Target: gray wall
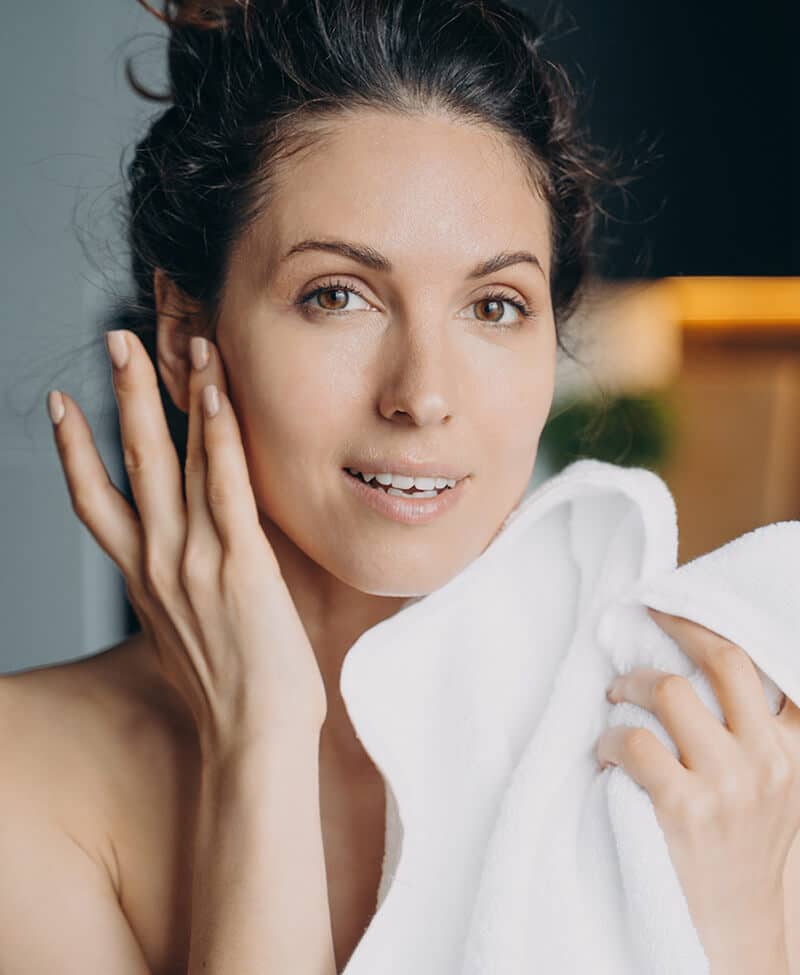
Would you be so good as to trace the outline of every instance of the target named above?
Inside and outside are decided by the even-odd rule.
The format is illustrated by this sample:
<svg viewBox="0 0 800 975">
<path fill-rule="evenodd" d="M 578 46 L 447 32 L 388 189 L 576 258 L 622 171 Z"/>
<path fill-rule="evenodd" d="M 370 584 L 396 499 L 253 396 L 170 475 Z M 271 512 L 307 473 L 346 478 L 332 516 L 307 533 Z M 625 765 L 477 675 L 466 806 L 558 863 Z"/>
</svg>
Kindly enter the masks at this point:
<svg viewBox="0 0 800 975">
<path fill-rule="evenodd" d="M 112 209 L 119 205 L 122 151 L 128 157 L 150 114 L 159 109 L 132 94 L 124 79 L 124 58 L 135 53 L 138 77 L 160 88 L 164 52 L 158 23 L 132 0 L 82 0 L 78 5 L 32 0 L 4 19 L 0 40 L 0 131 L 0 276 L 2 328 L 0 363 L 0 610 L 3 622 L 0 643 L 0 672 L 9 672 L 91 654 L 124 636 L 124 591 L 121 573 L 73 513 L 47 415 L 45 399 L 48 388 L 64 388 L 84 409 L 112 478 L 120 485 L 122 469 L 116 441 L 117 418 L 101 334 L 111 298 L 127 284 L 127 256 Z"/>
</svg>

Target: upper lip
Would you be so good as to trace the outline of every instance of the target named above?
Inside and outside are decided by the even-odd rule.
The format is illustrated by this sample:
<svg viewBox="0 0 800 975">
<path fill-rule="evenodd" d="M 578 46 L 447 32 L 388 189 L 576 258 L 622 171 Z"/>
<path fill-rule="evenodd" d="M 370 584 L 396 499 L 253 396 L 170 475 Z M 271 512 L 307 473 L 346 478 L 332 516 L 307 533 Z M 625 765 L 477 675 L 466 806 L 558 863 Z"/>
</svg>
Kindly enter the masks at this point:
<svg viewBox="0 0 800 975">
<path fill-rule="evenodd" d="M 356 461 L 345 466 L 351 470 L 362 473 L 388 473 L 416 477 L 434 477 L 438 476 L 457 481 L 469 475 L 463 469 L 442 461 L 420 461 L 407 458 L 373 458 L 367 461 Z"/>
</svg>

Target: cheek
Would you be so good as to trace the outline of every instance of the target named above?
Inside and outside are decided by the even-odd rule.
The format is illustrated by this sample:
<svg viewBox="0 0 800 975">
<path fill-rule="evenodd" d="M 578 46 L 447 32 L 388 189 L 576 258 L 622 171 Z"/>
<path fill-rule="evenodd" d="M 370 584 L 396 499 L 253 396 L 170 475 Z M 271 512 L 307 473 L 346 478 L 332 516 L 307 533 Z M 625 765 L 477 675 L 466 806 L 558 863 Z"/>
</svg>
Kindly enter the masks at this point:
<svg viewBox="0 0 800 975">
<path fill-rule="evenodd" d="M 335 439 L 331 435 L 331 421 L 337 415 L 328 396 L 328 384 L 313 362 L 290 354 L 288 349 L 252 348 L 230 373 L 236 377 L 236 385 L 242 393 L 236 406 L 252 484 L 261 507 L 281 508 L 301 483 L 308 490 L 308 459 L 316 457 L 322 462 Z"/>
<path fill-rule="evenodd" d="M 489 454 L 496 465 L 513 473 L 525 470 L 533 461 L 541 433 L 550 411 L 554 389 L 554 375 L 552 369 L 538 365 L 506 372 L 502 379 L 486 386 L 479 408 L 473 412 L 475 422 L 481 424 L 483 443 L 489 446 Z"/>
<path fill-rule="evenodd" d="M 272 343 L 262 348 L 252 348 L 237 370 L 239 388 L 248 390 L 246 410 L 248 425 L 273 450 L 297 452 L 299 445 L 304 444 L 315 429 L 330 423 L 335 415 L 336 392 L 326 361 L 317 355 L 305 355 L 299 343 L 287 342 L 277 347 Z"/>
</svg>

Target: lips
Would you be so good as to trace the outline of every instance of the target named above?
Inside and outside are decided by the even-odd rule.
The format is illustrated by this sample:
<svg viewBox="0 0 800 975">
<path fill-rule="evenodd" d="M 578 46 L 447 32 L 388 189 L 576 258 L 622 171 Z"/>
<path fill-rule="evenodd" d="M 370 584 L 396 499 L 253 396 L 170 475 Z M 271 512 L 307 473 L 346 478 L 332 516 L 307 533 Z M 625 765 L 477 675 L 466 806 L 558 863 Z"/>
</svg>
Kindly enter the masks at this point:
<svg viewBox="0 0 800 975">
<path fill-rule="evenodd" d="M 375 513 L 394 522 L 416 527 L 428 525 L 454 511 L 460 500 L 464 498 L 469 492 L 471 477 L 466 476 L 457 481 L 454 487 L 442 490 L 437 494 L 431 492 L 432 497 L 415 493 L 404 494 L 399 491 L 390 493 L 386 490 L 380 491 L 372 489 L 362 478 L 343 470 L 355 498 L 362 501 Z"/>
</svg>

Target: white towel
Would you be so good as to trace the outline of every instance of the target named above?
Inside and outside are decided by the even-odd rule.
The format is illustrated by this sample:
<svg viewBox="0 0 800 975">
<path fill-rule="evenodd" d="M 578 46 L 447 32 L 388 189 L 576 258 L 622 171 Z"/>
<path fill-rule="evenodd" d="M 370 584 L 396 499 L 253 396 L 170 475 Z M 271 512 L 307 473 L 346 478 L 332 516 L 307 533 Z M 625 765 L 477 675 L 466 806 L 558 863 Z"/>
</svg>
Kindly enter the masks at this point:
<svg viewBox="0 0 800 975">
<path fill-rule="evenodd" d="M 687 676 L 719 720 L 723 715 L 705 675 L 645 611 L 645 605 L 697 621 L 740 645 L 756 663 L 772 712 L 779 708 L 781 692 L 800 704 L 800 655 L 795 644 L 800 627 L 800 521 L 765 525 L 677 569 L 677 522 L 673 499 L 664 481 L 648 470 L 580 459 L 524 497 L 486 550 L 441 588 L 408 602 L 396 613 L 363 633 L 346 654 L 341 676 L 342 695 L 357 734 L 384 778 L 387 795 L 386 845 L 376 913 L 346 966 L 345 975 L 580 975 L 587 971 L 620 975 L 708 975 L 708 965 L 648 794 L 620 766 L 598 771 L 594 746 L 607 726 L 623 723 L 651 728 L 677 757 L 677 750 L 655 715 L 628 702 L 611 705 L 604 692 L 614 675 L 647 665 Z"/>
</svg>

